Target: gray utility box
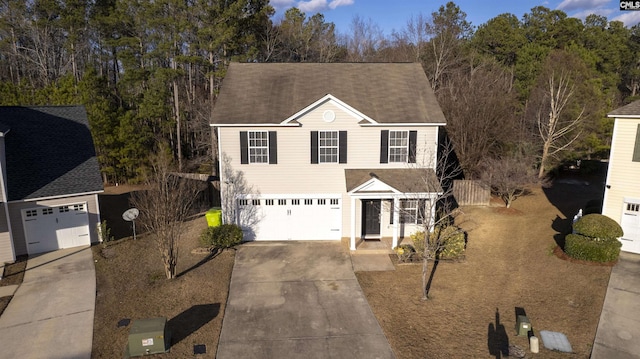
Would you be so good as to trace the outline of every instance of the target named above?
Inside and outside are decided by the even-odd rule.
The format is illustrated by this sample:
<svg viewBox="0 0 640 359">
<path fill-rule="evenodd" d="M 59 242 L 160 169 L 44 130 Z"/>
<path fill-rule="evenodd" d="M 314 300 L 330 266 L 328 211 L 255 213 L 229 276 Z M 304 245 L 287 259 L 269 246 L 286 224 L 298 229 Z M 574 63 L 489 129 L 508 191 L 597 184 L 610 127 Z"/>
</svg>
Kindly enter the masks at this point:
<svg viewBox="0 0 640 359">
<path fill-rule="evenodd" d="M 517 335 L 520 336 L 528 336 L 528 332 L 532 329 L 530 321 L 527 316 L 523 315 L 519 315 L 517 316 L 516 327 Z"/>
<path fill-rule="evenodd" d="M 156 318 L 133 320 L 128 340 L 127 351 L 128 356 L 140 356 L 153 354 L 164 353 L 168 351 L 170 346 L 170 335 L 167 329 L 167 318 L 159 317 Z"/>
</svg>

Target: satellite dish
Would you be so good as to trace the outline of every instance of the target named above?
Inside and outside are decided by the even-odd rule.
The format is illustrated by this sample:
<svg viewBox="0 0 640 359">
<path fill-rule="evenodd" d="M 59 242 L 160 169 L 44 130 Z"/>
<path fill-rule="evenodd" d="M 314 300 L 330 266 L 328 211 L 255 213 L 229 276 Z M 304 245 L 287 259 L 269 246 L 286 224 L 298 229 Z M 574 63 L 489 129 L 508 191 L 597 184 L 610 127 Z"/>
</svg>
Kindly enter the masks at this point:
<svg viewBox="0 0 640 359">
<path fill-rule="evenodd" d="M 131 208 L 127 210 L 122 214 L 122 218 L 126 221 L 133 221 L 137 218 L 139 214 L 139 210 L 136 208 Z"/>
<path fill-rule="evenodd" d="M 132 222 L 133 234 L 134 240 L 136 239 L 135 220 L 139 215 L 139 210 L 136 208 L 131 208 L 127 210 L 122 214 L 122 218 L 126 221 Z"/>
</svg>

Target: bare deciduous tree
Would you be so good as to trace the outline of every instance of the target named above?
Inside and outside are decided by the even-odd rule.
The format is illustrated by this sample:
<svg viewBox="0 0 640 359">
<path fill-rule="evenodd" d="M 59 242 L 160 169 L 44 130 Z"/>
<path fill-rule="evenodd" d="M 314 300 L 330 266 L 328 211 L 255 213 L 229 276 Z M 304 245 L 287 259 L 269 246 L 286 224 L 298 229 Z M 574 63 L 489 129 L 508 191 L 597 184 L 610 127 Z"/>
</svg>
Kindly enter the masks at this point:
<svg viewBox="0 0 640 359">
<path fill-rule="evenodd" d="M 504 201 L 507 208 L 510 208 L 512 202 L 526 193 L 526 186 L 532 184 L 536 178 L 533 169 L 531 165 L 532 161 L 514 156 L 505 156 L 500 158 L 492 158 L 486 159 L 486 168 L 482 176 L 483 182 L 490 186 L 493 192 L 497 194 Z"/>
<path fill-rule="evenodd" d="M 504 70 L 497 64 L 492 62 L 469 59 L 465 66 L 461 66 L 450 73 L 449 80 L 442 86 L 437 96 L 447 120 L 447 132 L 453 141 L 456 154 L 467 179 L 479 178 L 485 158 L 498 155 L 503 151 L 506 143 L 517 140 L 515 115 L 517 106 L 516 94 L 512 87 L 513 81 L 512 74 Z"/>
<path fill-rule="evenodd" d="M 549 159 L 568 147 L 579 137 L 580 133 L 577 129 L 581 125 L 584 108 L 574 117 L 563 116 L 563 112 L 574 93 L 574 86 L 570 83 L 570 79 L 567 73 L 562 72 L 557 76 L 553 71 L 548 80 L 548 89 L 545 95 L 545 101 L 543 106 L 541 106 L 537 114 L 537 120 L 538 130 L 543 143 L 540 167 L 538 175 L 540 179 L 544 177 L 546 165 L 548 164 Z M 548 116 L 545 114 L 548 109 Z"/>
<path fill-rule="evenodd" d="M 445 247 L 446 238 L 439 235 L 435 229 L 452 220 L 460 211 L 454 207 L 452 182 L 462 174 L 462 170 L 455 159 L 453 148 L 450 141 L 446 140 L 438 145 L 438 155 L 426 154 L 420 164 L 415 168 L 419 170 L 420 175 L 413 179 L 407 179 L 407 181 L 417 181 L 414 187 L 423 188 L 423 194 L 409 197 L 406 199 L 416 199 L 421 203 L 417 213 L 407 213 L 404 208 L 395 209 L 402 215 L 417 216 L 424 237 L 420 239 L 423 246 L 421 255 L 422 259 L 422 300 L 428 299 L 430 287 L 430 273 L 434 273 L 440 253 Z M 434 158 L 436 162 L 433 166 Z"/>
<path fill-rule="evenodd" d="M 159 249 L 167 279 L 175 278 L 177 273 L 177 266 L 179 250 L 179 244 L 182 233 L 183 223 L 191 213 L 192 207 L 199 192 L 203 189 L 192 181 L 184 180 L 172 174 L 171 156 L 167 153 L 166 148 L 162 148 L 152 161 L 152 170 L 146 181 L 146 190 L 135 192 L 130 203 L 140 211 L 137 221 L 146 231 L 152 235 Z"/>
</svg>

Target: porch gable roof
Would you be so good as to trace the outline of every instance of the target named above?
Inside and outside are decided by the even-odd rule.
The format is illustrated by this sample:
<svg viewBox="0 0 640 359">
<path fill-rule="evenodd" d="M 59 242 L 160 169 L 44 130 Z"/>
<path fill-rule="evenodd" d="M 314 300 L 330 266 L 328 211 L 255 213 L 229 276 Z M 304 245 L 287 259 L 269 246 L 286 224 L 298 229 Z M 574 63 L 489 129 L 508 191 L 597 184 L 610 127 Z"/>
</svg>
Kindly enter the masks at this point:
<svg viewBox="0 0 640 359">
<path fill-rule="evenodd" d="M 438 181 L 434 170 L 430 168 L 413 168 L 391 169 L 345 169 L 345 180 L 347 192 L 353 192 L 365 184 L 374 180 L 384 183 L 392 189 L 400 193 L 440 193 L 443 191 Z"/>
</svg>

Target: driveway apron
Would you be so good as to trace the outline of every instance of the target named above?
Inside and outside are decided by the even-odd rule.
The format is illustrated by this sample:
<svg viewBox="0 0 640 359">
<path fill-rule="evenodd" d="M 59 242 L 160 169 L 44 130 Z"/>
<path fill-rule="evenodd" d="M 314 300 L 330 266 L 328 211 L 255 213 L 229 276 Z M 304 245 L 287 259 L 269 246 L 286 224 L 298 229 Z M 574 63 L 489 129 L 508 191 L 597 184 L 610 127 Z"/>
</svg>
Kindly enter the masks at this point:
<svg viewBox="0 0 640 359">
<path fill-rule="evenodd" d="M 94 263 L 91 249 L 87 247 L 79 247 L 42 254 L 28 259 L 24 279 L 7 308 L 0 317 L 0 358 L 90 358 L 92 342 L 96 284 Z"/>
<path fill-rule="evenodd" d="M 236 256 L 217 354 L 218 359 L 248 358 L 394 358 L 394 354 L 365 297 L 355 276 L 349 255 L 339 242 L 300 242 L 252 243 L 241 246 Z"/>
</svg>

